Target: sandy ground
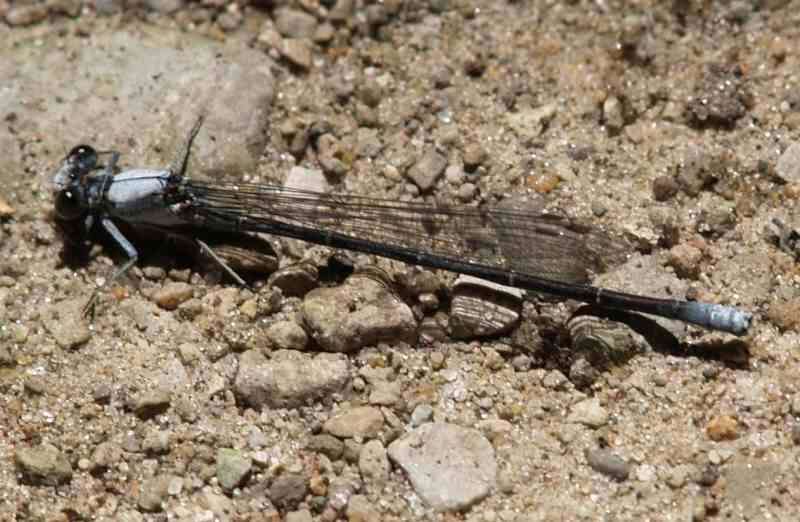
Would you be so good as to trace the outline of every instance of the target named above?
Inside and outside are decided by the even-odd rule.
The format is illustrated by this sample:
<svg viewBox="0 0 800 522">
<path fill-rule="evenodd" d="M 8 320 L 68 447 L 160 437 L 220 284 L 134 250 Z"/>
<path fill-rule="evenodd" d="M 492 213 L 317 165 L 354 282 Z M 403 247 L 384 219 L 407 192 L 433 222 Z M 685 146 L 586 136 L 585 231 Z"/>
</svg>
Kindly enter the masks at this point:
<svg viewBox="0 0 800 522">
<path fill-rule="evenodd" d="M 800 335 L 800 169 L 799 2 L 478 1 L 249 1 L 0 1 L 0 391 L 0 520 L 469 520 L 482 521 L 587 520 L 797 520 L 800 512 L 800 393 L 797 382 Z M 459 294 L 451 275 L 268 237 L 278 256 L 255 259 L 269 275 L 253 275 L 242 290 L 171 239 L 135 238 L 144 256 L 132 273 L 101 293 L 93 321 L 79 315 L 86 298 L 125 259 L 100 233 L 89 248 L 72 248 L 54 224 L 51 179 L 67 152 L 79 142 L 122 152 L 121 167 L 164 167 L 202 110 L 209 116 L 194 146 L 188 172 L 196 178 L 270 182 L 317 190 L 440 204 L 497 204 L 510 199 L 593 223 L 633 244 L 629 260 L 597 278 L 601 285 L 636 293 L 725 303 L 753 313 L 753 324 L 742 338 L 644 317 L 575 315 L 580 305 L 531 295 L 525 302 L 503 289 Z M 378 265 L 393 283 L 362 272 Z"/>
</svg>

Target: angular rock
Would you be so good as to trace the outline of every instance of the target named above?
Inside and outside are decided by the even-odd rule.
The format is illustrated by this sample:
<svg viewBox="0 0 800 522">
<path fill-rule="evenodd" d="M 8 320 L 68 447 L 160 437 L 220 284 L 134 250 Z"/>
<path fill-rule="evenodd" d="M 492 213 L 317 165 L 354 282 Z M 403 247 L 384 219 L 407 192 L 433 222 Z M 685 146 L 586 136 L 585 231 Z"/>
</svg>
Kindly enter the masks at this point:
<svg viewBox="0 0 800 522">
<path fill-rule="evenodd" d="M 374 503 L 370 501 L 368 497 L 364 495 L 353 495 L 350 499 L 347 505 L 347 509 L 346 513 L 348 522 L 370 522 L 380 520 L 380 514 Z"/>
<path fill-rule="evenodd" d="M 778 159 L 775 170 L 777 176 L 787 183 L 800 183 L 800 143 L 794 142 L 788 146 Z"/>
<path fill-rule="evenodd" d="M 166 412 L 170 405 L 171 399 L 171 393 L 165 389 L 154 389 L 143 393 L 136 397 L 133 405 L 133 409 L 137 416 L 143 419 L 148 419 Z"/>
<path fill-rule="evenodd" d="M 78 347 L 87 342 L 91 337 L 91 332 L 86 324 L 79 316 L 81 308 L 85 303 L 77 301 L 66 301 L 46 308 L 41 317 L 45 327 L 60 347 L 66 349 L 73 349 Z"/>
<path fill-rule="evenodd" d="M 429 423 L 421 426 L 391 444 L 388 449 L 389 457 L 404 470 L 418 495 L 430 506 L 437 511 L 459 511 L 467 509 L 487 496 L 495 485 L 497 473 L 497 465 L 493 448 L 489 442 L 479 431 L 445 423 Z"/>
<path fill-rule="evenodd" d="M 155 512 L 163 510 L 164 503 L 169 496 L 169 487 L 174 477 L 170 475 L 160 475 L 143 481 L 137 502 L 142 511 Z"/>
<path fill-rule="evenodd" d="M 591 428 L 598 428 L 607 424 L 609 417 L 608 412 L 600 405 L 599 400 L 594 398 L 584 400 L 573 405 L 570 413 L 567 418 L 567 421 L 570 422 L 582 424 Z"/>
<path fill-rule="evenodd" d="M 52 445 L 45 443 L 35 447 L 19 449 L 15 454 L 15 465 L 22 474 L 25 481 L 33 484 L 56 485 L 67 483 L 72 479 L 72 469 L 71 465 L 62 452 Z"/>
<path fill-rule="evenodd" d="M 424 192 L 430 189 L 447 166 L 447 159 L 436 151 L 432 149 L 426 152 L 409 170 L 407 174 L 410 179 Z"/>
<path fill-rule="evenodd" d="M 292 321 L 280 321 L 269 326 L 266 333 L 267 338 L 270 340 L 272 346 L 278 349 L 293 350 L 302 350 L 306 347 L 308 340 L 308 336 L 301 326 Z"/>
<path fill-rule="evenodd" d="M 349 363 L 345 356 L 338 354 L 319 354 L 315 356 L 295 351 L 281 350 L 272 353 L 272 359 L 267 359 L 260 351 L 250 350 L 241 355 L 234 385 L 235 392 L 249 405 L 255 408 L 292 408 L 315 402 L 344 391 L 350 380 Z"/>
<path fill-rule="evenodd" d="M 367 439 L 376 437 L 382 428 L 384 423 L 384 418 L 382 412 L 377 408 L 365 406 L 355 408 L 339 413 L 327 421 L 324 425 L 323 430 L 339 438 L 351 438 L 356 436 Z"/>
<path fill-rule="evenodd" d="M 321 434 L 310 437 L 306 447 L 307 450 L 317 452 L 325 455 L 332 460 L 337 460 L 341 457 L 344 450 L 344 444 L 337 438 L 328 434 Z"/>
<path fill-rule="evenodd" d="M 252 459 L 246 456 L 239 450 L 227 448 L 223 448 L 218 451 L 216 459 L 216 474 L 220 485 L 224 490 L 229 491 L 244 483 L 252 468 Z"/>
<path fill-rule="evenodd" d="M 379 440 L 372 440 L 363 445 L 359 458 L 359 467 L 362 477 L 367 481 L 380 485 L 386 482 L 389 478 L 390 466 L 385 448 Z"/>
<path fill-rule="evenodd" d="M 301 312 L 312 337 L 323 350 L 334 352 L 354 352 L 365 346 L 373 345 L 379 342 L 413 342 L 416 335 L 416 321 L 410 308 L 381 283 L 369 277 L 355 276 L 348 279 L 344 285 L 334 288 L 319 288 L 308 293 L 302 305 Z"/>
<path fill-rule="evenodd" d="M 508 124 L 517 134 L 522 140 L 533 140 L 539 136 L 555 116 L 557 112 L 557 106 L 554 102 L 537 108 L 529 108 L 506 114 L 506 119 Z"/>
<path fill-rule="evenodd" d="M 314 35 L 317 25 L 317 20 L 311 15 L 302 11 L 288 8 L 275 10 L 275 27 L 282 36 L 290 38 L 310 38 Z"/>
<path fill-rule="evenodd" d="M 278 507 L 292 509 L 296 507 L 299 503 L 303 501 L 307 493 L 308 488 L 307 481 L 302 475 L 292 473 L 281 475 L 275 479 L 269 489 L 268 495 L 271 501 Z"/>
</svg>

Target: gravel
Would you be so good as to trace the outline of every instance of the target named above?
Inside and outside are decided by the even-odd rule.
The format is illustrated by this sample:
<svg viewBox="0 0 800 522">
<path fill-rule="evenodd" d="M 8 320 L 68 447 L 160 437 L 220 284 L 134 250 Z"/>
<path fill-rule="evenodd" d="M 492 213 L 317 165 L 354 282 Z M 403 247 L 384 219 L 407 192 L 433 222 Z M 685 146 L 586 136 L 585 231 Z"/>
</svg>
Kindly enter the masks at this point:
<svg viewBox="0 0 800 522">
<path fill-rule="evenodd" d="M 800 37 L 789 2 L 656 2 L 624 6 L 611 2 L 368 2 L 96 1 L 0 2 L 0 149 L 0 427 L 0 520 L 190 520 L 397 521 L 459 518 L 488 521 L 702 519 L 795 519 L 794 485 L 800 480 L 796 351 L 800 297 L 792 238 L 800 189 L 797 168 L 798 95 L 791 88 L 798 62 L 791 45 Z M 123 168 L 169 166 L 177 144 L 203 109 L 208 117 L 193 149 L 188 171 L 195 179 L 257 182 L 439 205 L 520 202 L 612 230 L 630 255 L 593 278 L 594 284 L 639 294 L 694 298 L 738 306 L 756 314 L 751 334 L 741 338 L 529 294 L 497 301 L 454 291 L 455 276 L 262 235 L 258 255 L 241 262 L 246 289 L 219 276 L 183 237 L 136 229 L 129 237 L 143 255 L 130 273 L 99 291 L 93 319 L 79 315 L 88 298 L 125 259 L 112 243 L 54 227 L 50 179 L 65 153 L 80 142 L 119 152 Z M 776 218 L 786 222 L 785 234 L 765 233 Z M 243 258 L 224 236 L 221 255 Z"/>
</svg>

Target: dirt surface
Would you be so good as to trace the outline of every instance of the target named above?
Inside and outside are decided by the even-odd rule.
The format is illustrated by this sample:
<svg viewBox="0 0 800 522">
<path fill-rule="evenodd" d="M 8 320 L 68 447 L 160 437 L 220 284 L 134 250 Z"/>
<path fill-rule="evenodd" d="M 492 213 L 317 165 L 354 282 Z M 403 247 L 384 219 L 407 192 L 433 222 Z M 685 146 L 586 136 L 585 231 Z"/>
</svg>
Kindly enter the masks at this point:
<svg viewBox="0 0 800 522">
<path fill-rule="evenodd" d="M 299 0 L 295 1 L 0 1 L 0 480 L 0 520 L 351 520 L 457 520 L 525 522 L 539 520 L 795 520 L 800 517 L 800 393 L 797 381 L 800 340 L 800 85 L 800 3 L 780 0 L 716 2 Z M 248 275 L 248 288 L 238 288 L 203 258 L 167 239 L 135 238 L 144 256 L 129 276 L 101 291 L 93 321 L 80 316 L 87 297 L 125 260 L 115 245 L 98 233 L 86 250 L 56 230 L 50 180 L 68 151 L 79 142 L 122 152 L 121 167 L 165 167 L 201 110 L 208 115 L 191 155 L 192 177 L 277 183 L 308 189 L 441 204 L 497 204 L 511 200 L 595 223 L 632 244 L 630 258 L 595 281 L 613 289 L 734 305 L 755 315 L 750 331 L 740 338 L 668 321 L 579 310 L 579 304 L 489 288 L 461 292 L 452 275 L 263 236 L 263 253 L 242 263 L 275 274 Z M 241 259 L 237 245 L 219 251 Z"/>
</svg>

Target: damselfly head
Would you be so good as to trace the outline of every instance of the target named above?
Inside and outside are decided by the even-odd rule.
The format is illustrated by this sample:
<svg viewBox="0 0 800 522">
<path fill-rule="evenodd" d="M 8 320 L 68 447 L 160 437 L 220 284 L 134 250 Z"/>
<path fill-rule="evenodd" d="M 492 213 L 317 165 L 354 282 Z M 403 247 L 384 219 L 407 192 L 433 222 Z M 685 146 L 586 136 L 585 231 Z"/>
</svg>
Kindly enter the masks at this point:
<svg viewBox="0 0 800 522">
<path fill-rule="evenodd" d="M 94 148 L 88 145 L 80 145 L 73 148 L 66 157 L 53 180 L 54 192 L 58 193 L 81 179 L 95 169 L 97 165 L 98 155 Z"/>
<path fill-rule="evenodd" d="M 97 164 L 98 155 L 94 148 L 88 145 L 78 145 L 72 149 L 64 161 L 74 166 L 76 176 L 80 177 L 93 170 Z"/>
<path fill-rule="evenodd" d="M 73 148 L 66 157 L 53 180 L 53 186 L 55 198 L 55 212 L 59 219 L 66 220 L 72 220 L 80 218 L 86 211 L 86 204 L 85 188 L 82 182 L 83 178 L 97 168 L 98 155 L 94 148 L 88 145 L 80 145 Z"/>
</svg>

